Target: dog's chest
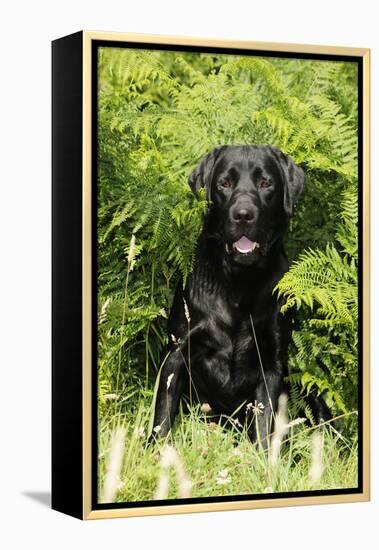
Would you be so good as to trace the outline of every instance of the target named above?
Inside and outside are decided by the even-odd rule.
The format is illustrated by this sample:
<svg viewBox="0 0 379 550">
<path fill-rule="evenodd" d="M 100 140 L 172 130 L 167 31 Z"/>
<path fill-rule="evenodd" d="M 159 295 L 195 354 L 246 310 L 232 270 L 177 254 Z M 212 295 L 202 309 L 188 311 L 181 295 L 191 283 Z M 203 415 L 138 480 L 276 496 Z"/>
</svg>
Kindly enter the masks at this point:
<svg viewBox="0 0 379 550">
<path fill-rule="evenodd" d="M 213 332 L 205 337 L 215 340 L 211 352 L 205 355 L 201 354 L 194 370 L 196 381 L 201 389 L 204 396 L 218 409 L 231 412 L 245 400 L 251 400 L 260 377 L 260 372 L 256 345 L 251 328 L 249 315 L 234 323 L 217 335 Z"/>
<path fill-rule="evenodd" d="M 250 318 L 246 317 L 241 320 L 234 328 L 231 334 L 232 350 L 232 363 L 238 365 L 249 360 L 251 354 L 256 348 Z"/>
<path fill-rule="evenodd" d="M 268 335 L 260 323 L 255 326 L 251 313 L 241 317 L 241 318 L 234 328 L 231 337 L 231 351 L 229 365 L 232 375 L 237 382 L 240 382 L 241 386 L 248 385 L 255 385 L 259 377 L 260 367 L 259 359 L 261 347 L 262 351 L 266 348 Z"/>
<path fill-rule="evenodd" d="M 259 349 L 265 350 L 267 346 L 267 341 L 269 337 L 268 332 L 261 323 L 254 323 L 251 312 L 243 312 L 239 311 L 238 315 L 234 314 L 229 317 L 229 324 L 224 329 L 222 338 L 217 338 L 220 352 L 220 357 L 224 358 L 224 363 L 223 367 L 233 379 L 235 386 L 240 386 L 241 390 L 255 386 L 259 377 Z M 216 371 L 215 376 L 220 375 Z"/>
</svg>

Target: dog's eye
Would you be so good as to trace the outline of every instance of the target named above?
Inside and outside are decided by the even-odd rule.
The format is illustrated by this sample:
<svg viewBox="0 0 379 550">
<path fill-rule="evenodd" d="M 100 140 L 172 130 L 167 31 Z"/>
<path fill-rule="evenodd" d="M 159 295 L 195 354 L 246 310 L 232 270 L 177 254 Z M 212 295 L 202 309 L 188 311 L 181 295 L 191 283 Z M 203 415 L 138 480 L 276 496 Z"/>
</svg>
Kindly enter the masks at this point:
<svg viewBox="0 0 379 550">
<path fill-rule="evenodd" d="M 232 188 L 233 186 L 233 182 L 230 180 L 225 180 L 221 182 L 221 186 L 226 189 Z"/>
<path fill-rule="evenodd" d="M 265 189 L 271 187 L 271 181 L 266 179 L 264 179 L 259 182 L 259 187 Z"/>
</svg>

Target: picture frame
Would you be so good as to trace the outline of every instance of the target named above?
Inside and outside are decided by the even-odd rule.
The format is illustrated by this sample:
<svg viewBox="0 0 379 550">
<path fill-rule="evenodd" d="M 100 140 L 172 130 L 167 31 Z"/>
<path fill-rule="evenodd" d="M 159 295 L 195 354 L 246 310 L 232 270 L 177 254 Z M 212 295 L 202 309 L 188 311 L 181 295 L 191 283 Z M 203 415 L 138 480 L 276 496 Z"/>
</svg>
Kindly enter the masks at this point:
<svg viewBox="0 0 379 550">
<path fill-rule="evenodd" d="M 82 31 L 53 41 L 52 47 L 52 278 L 52 508 L 81 519 L 91 519 L 230 510 L 366 501 L 370 498 L 370 378 L 369 355 L 370 333 L 370 280 L 369 276 L 370 214 L 370 50 L 366 48 L 233 41 L 212 39 Z M 127 501 L 101 502 L 99 487 L 98 380 L 98 299 L 99 295 L 98 270 L 98 214 L 100 206 L 97 193 L 100 161 L 99 144 L 99 98 L 100 94 L 98 56 L 100 49 L 126 49 L 130 51 L 173 52 L 200 55 L 296 60 L 300 64 L 306 61 L 349 63 L 356 66 L 358 219 L 357 302 L 358 306 L 357 343 L 357 385 L 356 389 L 357 413 L 357 483 L 352 487 L 251 493 L 174 497 L 156 500 L 141 497 Z M 226 470 L 221 470 L 222 485 L 229 477 Z M 336 428 L 337 438 L 345 438 Z"/>
</svg>

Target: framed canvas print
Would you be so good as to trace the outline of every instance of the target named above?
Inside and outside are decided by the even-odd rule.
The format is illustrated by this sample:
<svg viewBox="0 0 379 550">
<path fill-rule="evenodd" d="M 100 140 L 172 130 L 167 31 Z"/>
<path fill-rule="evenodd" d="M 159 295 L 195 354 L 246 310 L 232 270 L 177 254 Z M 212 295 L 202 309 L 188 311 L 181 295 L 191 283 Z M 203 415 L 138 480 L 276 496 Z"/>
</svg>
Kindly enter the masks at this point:
<svg viewBox="0 0 379 550">
<path fill-rule="evenodd" d="M 230 41 L 91 32 L 81 32 L 53 41 L 53 399 L 52 508 L 83 519 L 360 501 L 369 500 L 369 49 Z"/>
</svg>

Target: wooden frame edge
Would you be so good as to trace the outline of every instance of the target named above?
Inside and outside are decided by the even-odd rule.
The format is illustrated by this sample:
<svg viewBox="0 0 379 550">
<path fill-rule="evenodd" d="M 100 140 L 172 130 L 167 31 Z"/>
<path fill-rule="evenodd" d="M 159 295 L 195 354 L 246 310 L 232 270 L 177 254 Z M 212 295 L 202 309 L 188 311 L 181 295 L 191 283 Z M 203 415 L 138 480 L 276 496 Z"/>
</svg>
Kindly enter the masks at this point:
<svg viewBox="0 0 379 550">
<path fill-rule="evenodd" d="M 368 48 L 362 56 L 363 62 L 363 115 L 362 119 L 363 129 L 363 147 L 362 153 L 363 157 L 362 161 L 363 165 L 363 197 L 362 201 L 363 219 L 363 265 L 363 340 L 363 395 L 367 397 L 366 401 L 363 405 L 363 491 L 370 500 L 370 405 L 371 401 L 370 394 L 370 289 L 371 282 L 370 277 L 370 203 L 370 104 L 371 100 L 370 77 L 370 63 L 371 53 Z"/>
<path fill-rule="evenodd" d="M 104 510 L 94 510 L 88 513 L 83 519 L 87 520 L 117 518 L 139 517 L 144 516 L 167 515 L 227 511 L 290 507 L 301 506 L 356 503 L 369 501 L 369 496 L 362 493 L 358 494 L 346 495 L 318 496 L 294 497 L 278 499 L 269 499 L 262 501 L 247 501 L 225 502 L 193 504 L 183 504 L 156 506 L 149 506 L 138 508 L 120 508 Z"/>
<path fill-rule="evenodd" d="M 82 357 L 83 365 L 83 415 L 82 419 L 83 435 L 83 519 L 87 520 L 98 519 L 209 512 L 316 505 L 342 503 L 365 502 L 370 501 L 370 247 L 370 57 L 371 49 L 364 48 L 244 41 L 128 33 L 119 33 L 96 31 L 83 31 L 83 207 L 82 240 L 83 248 L 82 277 L 82 296 L 83 316 L 82 321 L 83 353 Z M 92 43 L 95 40 L 190 46 L 275 51 L 282 53 L 324 54 L 357 57 L 363 59 L 363 160 L 363 262 L 363 371 L 364 375 L 363 392 L 367 399 L 363 406 L 363 491 L 359 493 L 295 497 L 276 499 L 188 504 L 181 504 L 132 508 L 116 508 L 104 510 L 92 510 L 92 430 L 91 421 L 92 413 L 91 338 L 92 298 L 91 263 L 92 202 L 91 181 L 91 156 L 92 92 L 91 88 L 92 70 Z"/>
<path fill-rule="evenodd" d="M 309 54 L 309 53 L 352 56 L 363 57 L 369 50 L 369 48 L 363 48 L 339 46 L 327 45 L 314 45 L 258 41 L 234 40 L 227 40 L 216 38 L 195 37 L 172 35 L 161 35 L 137 33 L 130 33 L 99 31 L 93 31 L 89 30 L 84 32 L 85 37 L 94 40 L 129 42 L 154 44 L 177 45 L 205 47 L 217 47 L 258 50 L 272 51 Z"/>
</svg>

